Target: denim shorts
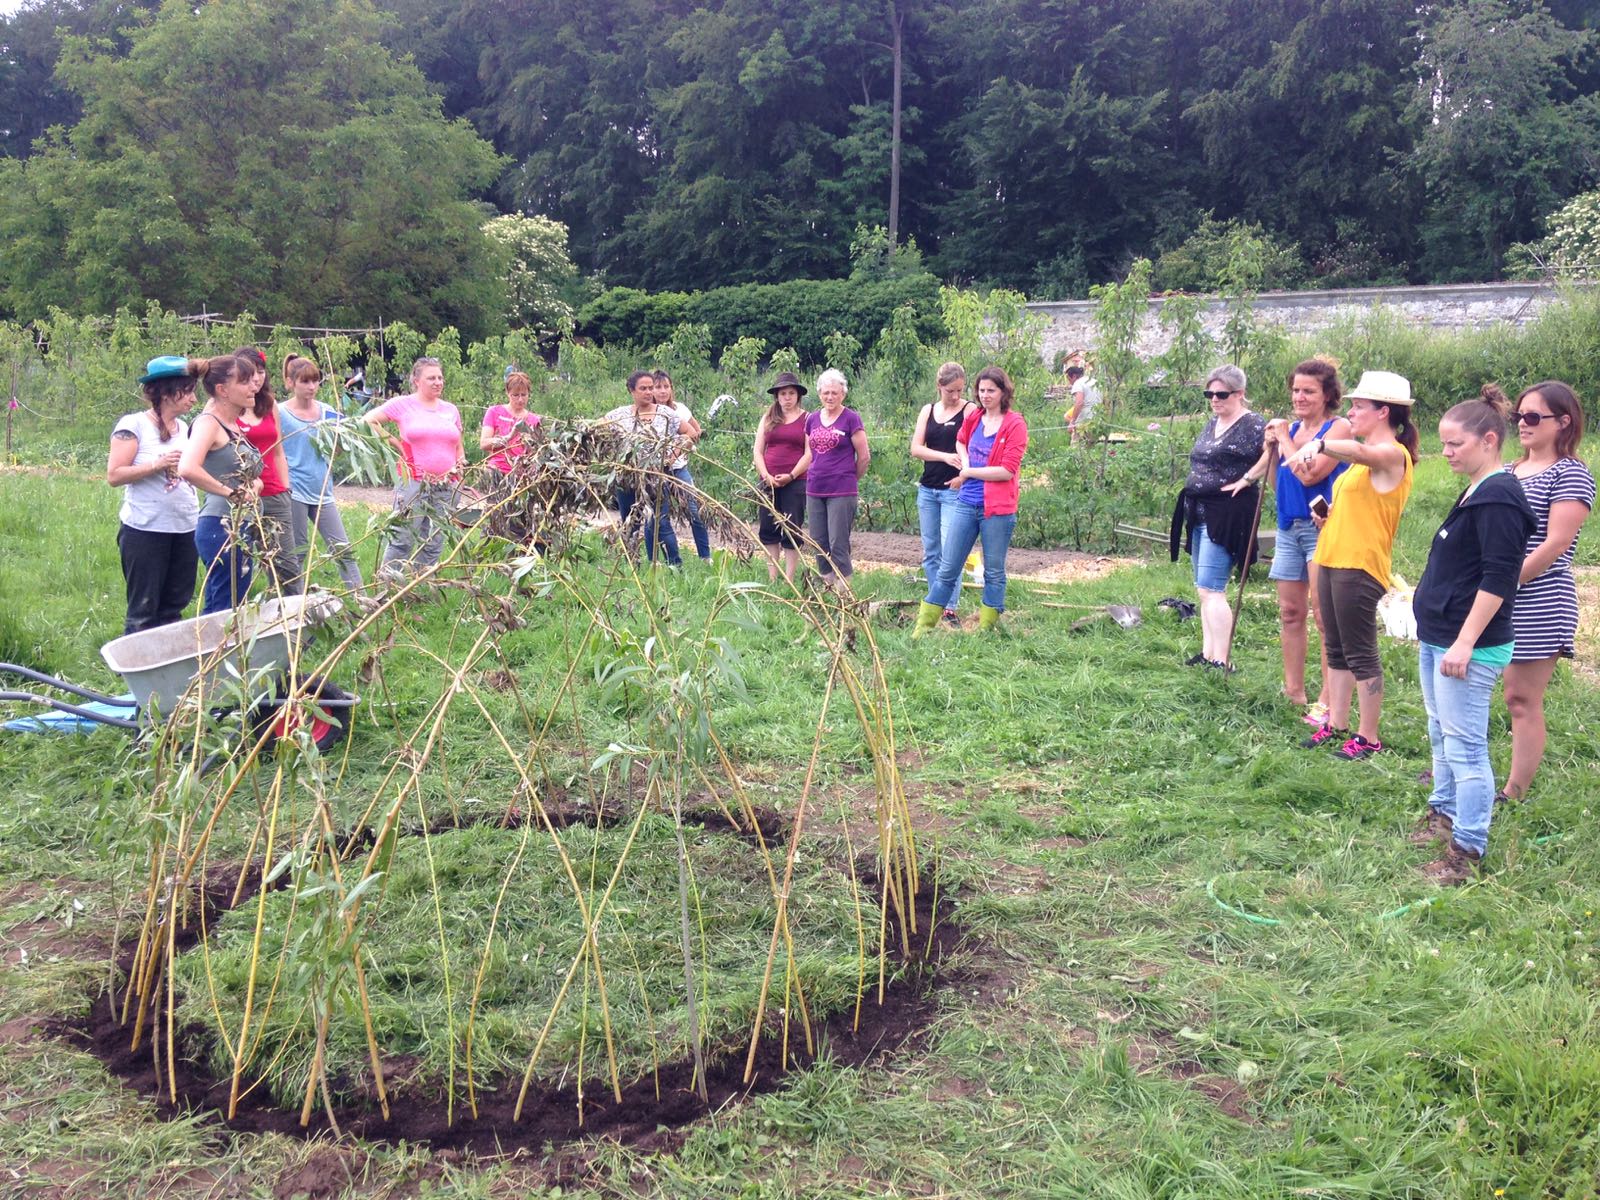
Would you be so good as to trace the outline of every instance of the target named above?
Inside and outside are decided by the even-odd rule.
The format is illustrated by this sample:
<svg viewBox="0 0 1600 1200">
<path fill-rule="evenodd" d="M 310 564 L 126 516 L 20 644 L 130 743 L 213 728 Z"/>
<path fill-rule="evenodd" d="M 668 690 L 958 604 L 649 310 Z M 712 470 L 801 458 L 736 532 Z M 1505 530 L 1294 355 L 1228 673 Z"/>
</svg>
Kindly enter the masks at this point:
<svg viewBox="0 0 1600 1200">
<path fill-rule="evenodd" d="M 1233 565 L 1231 557 L 1226 549 L 1211 541 L 1207 535 L 1204 524 L 1193 527 L 1192 559 L 1195 585 L 1197 589 L 1222 592 L 1226 590 Z"/>
<path fill-rule="evenodd" d="M 1309 566 L 1317 544 L 1320 532 L 1311 518 L 1296 518 L 1288 529 L 1278 529 L 1272 562 L 1268 578 L 1276 581 L 1309 582 Z"/>
</svg>

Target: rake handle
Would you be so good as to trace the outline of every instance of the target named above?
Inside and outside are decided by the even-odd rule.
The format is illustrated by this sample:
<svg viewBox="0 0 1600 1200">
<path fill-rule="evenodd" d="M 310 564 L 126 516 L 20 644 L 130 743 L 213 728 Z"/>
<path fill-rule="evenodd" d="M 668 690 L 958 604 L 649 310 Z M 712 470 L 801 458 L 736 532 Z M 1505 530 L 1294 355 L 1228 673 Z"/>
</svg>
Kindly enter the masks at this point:
<svg viewBox="0 0 1600 1200">
<path fill-rule="evenodd" d="M 1259 523 L 1264 503 L 1268 479 L 1276 472 L 1280 452 L 1276 443 L 1269 449 L 1266 469 L 1256 501 L 1254 515 L 1242 565 L 1239 583 L 1232 608 L 1227 663 L 1232 667 L 1232 652 L 1244 594 L 1257 544 Z"/>
</svg>

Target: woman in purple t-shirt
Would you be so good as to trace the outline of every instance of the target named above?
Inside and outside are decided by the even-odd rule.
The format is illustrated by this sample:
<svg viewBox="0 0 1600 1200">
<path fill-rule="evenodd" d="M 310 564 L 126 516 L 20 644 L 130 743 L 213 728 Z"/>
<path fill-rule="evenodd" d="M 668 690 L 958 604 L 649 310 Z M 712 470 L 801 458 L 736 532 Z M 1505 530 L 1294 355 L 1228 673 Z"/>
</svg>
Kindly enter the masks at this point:
<svg viewBox="0 0 1600 1200">
<path fill-rule="evenodd" d="M 828 368 L 817 379 L 817 392 L 823 408 L 805 417 L 806 450 L 794 470 L 805 477 L 810 536 L 819 548 L 818 567 L 823 581 L 831 586 L 846 586 L 853 569 L 850 552 L 851 531 L 859 503 L 858 480 L 865 475 L 871 459 L 868 441 L 858 414 L 843 405 L 849 387 L 843 372 Z"/>
</svg>

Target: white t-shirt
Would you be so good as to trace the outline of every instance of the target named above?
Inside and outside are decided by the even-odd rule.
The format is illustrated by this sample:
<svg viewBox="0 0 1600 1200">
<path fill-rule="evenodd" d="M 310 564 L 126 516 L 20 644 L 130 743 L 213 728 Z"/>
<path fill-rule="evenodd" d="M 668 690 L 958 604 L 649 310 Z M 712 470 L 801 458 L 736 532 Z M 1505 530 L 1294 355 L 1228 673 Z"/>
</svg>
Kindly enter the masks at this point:
<svg viewBox="0 0 1600 1200">
<path fill-rule="evenodd" d="M 198 506 L 193 486 L 179 479 L 172 487 L 164 471 L 124 486 L 119 518 L 124 525 L 147 532 L 192 533 L 197 526 Z M 147 465 L 175 450 L 182 453 L 188 439 L 189 427 L 182 419 L 175 419 L 175 430 L 167 442 L 163 442 L 153 414 L 147 410 L 123 416 L 114 427 L 113 437 L 130 434 L 137 439 L 138 445 L 132 466 Z"/>
<path fill-rule="evenodd" d="M 681 425 L 693 419 L 692 414 L 686 405 L 681 402 L 674 400 L 672 410 Z M 669 470 L 677 470 L 687 468 L 688 464 L 688 456 L 687 452 L 669 465 Z"/>
<path fill-rule="evenodd" d="M 1079 422 L 1088 419 L 1100 403 L 1100 391 L 1090 376 L 1084 375 L 1071 385 L 1071 392 L 1081 406 L 1078 416 Z"/>
</svg>

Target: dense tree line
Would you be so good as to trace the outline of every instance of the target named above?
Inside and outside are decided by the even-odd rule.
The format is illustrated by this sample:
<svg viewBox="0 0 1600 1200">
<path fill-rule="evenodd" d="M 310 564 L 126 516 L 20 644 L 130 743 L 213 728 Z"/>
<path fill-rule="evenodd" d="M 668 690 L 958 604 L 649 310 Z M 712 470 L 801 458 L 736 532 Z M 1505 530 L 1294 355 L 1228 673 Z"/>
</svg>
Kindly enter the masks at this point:
<svg viewBox="0 0 1600 1200">
<path fill-rule="evenodd" d="M 399 201 L 426 174 L 424 193 L 401 207 L 454 212 L 471 197 L 565 222 L 578 266 L 610 283 L 658 290 L 846 276 L 858 227 L 896 225 L 942 278 L 1067 296 L 1228 223 L 1255 227 L 1284 253 L 1288 282 L 1443 281 L 1495 277 L 1512 245 L 1539 237 L 1544 216 L 1600 179 L 1600 57 L 1591 0 L 1009 0 L 590 0 L 376 0 L 379 13 L 360 0 L 167 0 L 29 0 L 0 30 L 0 148 L 52 164 L 6 175 L 0 231 L 48 266 L 55 246 L 133 239 L 62 210 L 93 203 L 121 208 L 136 232 L 168 221 L 172 247 L 195 248 L 178 229 L 199 215 L 126 163 L 181 151 L 147 122 L 149 89 L 173 86 L 215 126 L 203 46 L 183 42 L 216 8 L 229 7 L 254 83 L 220 110 L 258 145 L 257 180 L 289 207 L 276 225 L 238 188 L 224 194 L 256 215 L 229 245 L 267 247 L 280 230 L 327 219 L 341 192 L 374 188 Z M 12 309 L 73 294 L 155 285 L 137 270 L 86 275 L 79 255 L 24 291 L 5 281 Z M 398 240 L 425 261 L 467 252 L 461 215 L 438 245 Z M 449 288 L 444 262 L 386 280 L 410 288 Z M 471 320 L 472 301 L 460 296 L 414 318 Z M 896 114 L 900 131 L 897 211 L 889 213 Z M 411 227 L 374 205 L 363 216 L 403 235 Z M 363 165 L 339 175 L 332 141 Z M 319 194 L 297 197 L 278 175 L 296 177 Z M 282 30 L 293 52 L 253 44 Z M 170 79 L 152 75 L 157 55 L 171 56 Z M 256 294 L 278 297 L 287 285 L 267 280 Z M 346 276 L 366 263 L 357 253 L 337 267 Z"/>
</svg>

